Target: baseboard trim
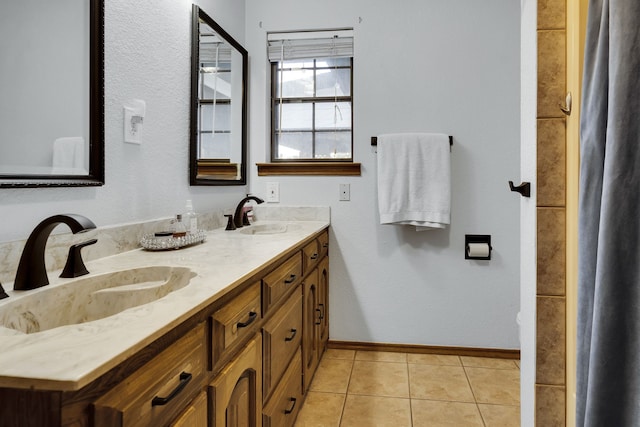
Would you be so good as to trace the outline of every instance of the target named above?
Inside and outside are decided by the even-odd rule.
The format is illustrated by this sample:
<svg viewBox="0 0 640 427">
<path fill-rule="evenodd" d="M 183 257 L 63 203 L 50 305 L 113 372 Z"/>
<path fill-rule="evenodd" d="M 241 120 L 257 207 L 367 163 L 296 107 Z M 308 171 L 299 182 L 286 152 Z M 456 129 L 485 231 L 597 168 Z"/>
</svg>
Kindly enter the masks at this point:
<svg viewBox="0 0 640 427">
<path fill-rule="evenodd" d="M 437 346 L 419 345 L 380 343 L 359 342 L 347 341 L 334 341 L 330 340 L 328 343 L 328 348 L 334 349 L 395 352 L 426 354 L 456 355 L 461 356 L 485 357 L 520 360 L 520 350 L 512 349 L 479 348 L 461 347 Z"/>
</svg>

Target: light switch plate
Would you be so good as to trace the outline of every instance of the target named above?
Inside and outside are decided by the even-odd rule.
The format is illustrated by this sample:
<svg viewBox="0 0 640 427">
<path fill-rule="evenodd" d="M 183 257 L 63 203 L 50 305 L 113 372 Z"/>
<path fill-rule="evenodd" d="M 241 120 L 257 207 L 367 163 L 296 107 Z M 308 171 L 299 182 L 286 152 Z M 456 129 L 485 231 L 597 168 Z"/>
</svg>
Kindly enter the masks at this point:
<svg viewBox="0 0 640 427">
<path fill-rule="evenodd" d="M 267 185 L 267 192 L 266 201 L 270 203 L 278 203 L 279 201 L 279 183 L 277 182 L 267 182 L 266 187 Z"/>
</svg>

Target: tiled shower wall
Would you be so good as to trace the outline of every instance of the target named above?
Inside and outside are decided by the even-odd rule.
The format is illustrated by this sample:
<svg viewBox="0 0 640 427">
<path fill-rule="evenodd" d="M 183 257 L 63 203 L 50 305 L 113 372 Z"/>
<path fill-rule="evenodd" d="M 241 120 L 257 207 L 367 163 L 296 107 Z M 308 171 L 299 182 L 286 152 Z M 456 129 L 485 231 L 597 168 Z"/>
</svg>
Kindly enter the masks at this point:
<svg viewBox="0 0 640 427">
<path fill-rule="evenodd" d="M 536 370 L 536 426 L 544 427 L 565 426 L 566 396 L 566 238 L 565 232 L 566 216 L 566 119 L 558 104 L 564 104 L 566 93 L 566 0 L 538 0 L 538 91 L 537 114 L 537 339 Z"/>
</svg>

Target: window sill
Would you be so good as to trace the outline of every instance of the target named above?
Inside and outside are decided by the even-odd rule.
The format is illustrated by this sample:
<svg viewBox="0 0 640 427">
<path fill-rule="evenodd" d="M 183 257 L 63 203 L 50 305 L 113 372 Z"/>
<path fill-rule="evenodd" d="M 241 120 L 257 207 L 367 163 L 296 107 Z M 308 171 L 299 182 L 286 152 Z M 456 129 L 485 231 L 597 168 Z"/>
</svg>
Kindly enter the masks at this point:
<svg viewBox="0 0 640 427">
<path fill-rule="evenodd" d="M 349 162 L 279 162 L 277 163 L 257 163 L 258 171 L 258 176 L 283 175 L 325 176 L 361 176 L 361 164 Z"/>
</svg>

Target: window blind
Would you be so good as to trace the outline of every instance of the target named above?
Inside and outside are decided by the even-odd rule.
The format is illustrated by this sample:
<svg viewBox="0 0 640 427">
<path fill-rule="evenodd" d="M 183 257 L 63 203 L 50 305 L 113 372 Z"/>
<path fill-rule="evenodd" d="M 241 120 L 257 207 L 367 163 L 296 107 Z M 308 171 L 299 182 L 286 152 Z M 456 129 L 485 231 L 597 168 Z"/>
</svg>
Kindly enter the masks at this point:
<svg viewBox="0 0 640 427">
<path fill-rule="evenodd" d="M 283 60 L 336 57 L 353 57 L 353 30 L 325 30 L 323 31 L 312 31 L 280 33 L 269 33 L 267 38 L 268 42 L 268 58 L 270 62 L 275 62 Z"/>
</svg>

